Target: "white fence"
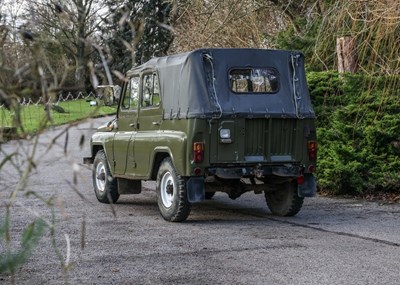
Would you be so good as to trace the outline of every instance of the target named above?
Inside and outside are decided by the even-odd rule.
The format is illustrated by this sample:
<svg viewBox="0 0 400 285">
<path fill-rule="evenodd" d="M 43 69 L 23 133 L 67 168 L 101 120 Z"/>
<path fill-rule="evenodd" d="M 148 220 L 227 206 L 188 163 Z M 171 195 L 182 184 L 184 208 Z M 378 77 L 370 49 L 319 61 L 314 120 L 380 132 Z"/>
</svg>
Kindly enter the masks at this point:
<svg viewBox="0 0 400 285">
<path fill-rule="evenodd" d="M 54 103 L 57 105 L 60 102 L 71 101 L 75 101 L 81 99 L 85 99 L 94 98 L 98 96 L 94 93 L 90 92 L 89 94 L 84 94 L 84 92 L 79 92 L 78 95 L 74 95 L 70 92 L 66 95 L 61 92 L 60 92 L 57 98 L 56 102 L 51 98 L 48 99 L 47 102 L 41 97 L 35 102 L 30 98 L 22 98 L 19 103 L 22 106 L 36 105 L 34 106 L 43 105 L 47 105 L 50 103 Z M 1 103 L 0 108 L 6 107 L 5 106 L 5 105 Z"/>
</svg>

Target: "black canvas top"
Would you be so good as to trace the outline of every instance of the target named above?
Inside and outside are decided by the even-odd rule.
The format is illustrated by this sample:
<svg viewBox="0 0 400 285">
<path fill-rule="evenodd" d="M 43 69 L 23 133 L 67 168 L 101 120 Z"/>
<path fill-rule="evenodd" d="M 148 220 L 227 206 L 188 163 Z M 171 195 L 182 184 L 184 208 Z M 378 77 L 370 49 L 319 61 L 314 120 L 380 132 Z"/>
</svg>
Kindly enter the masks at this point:
<svg viewBox="0 0 400 285">
<path fill-rule="evenodd" d="M 157 71 L 160 83 L 160 94 L 164 111 L 164 118 L 168 119 L 179 118 L 213 118 L 237 116 L 242 117 L 265 117 L 314 118 L 315 115 L 311 105 L 304 69 L 304 57 L 301 53 L 294 51 L 255 49 L 199 49 L 191 52 L 152 59 L 144 64 L 132 69 L 128 75 L 149 69 Z M 252 93 L 241 94 L 233 92 L 230 87 L 229 70 L 246 67 L 265 68 L 274 68 L 278 73 L 279 87 L 277 92 L 268 94 Z"/>
</svg>

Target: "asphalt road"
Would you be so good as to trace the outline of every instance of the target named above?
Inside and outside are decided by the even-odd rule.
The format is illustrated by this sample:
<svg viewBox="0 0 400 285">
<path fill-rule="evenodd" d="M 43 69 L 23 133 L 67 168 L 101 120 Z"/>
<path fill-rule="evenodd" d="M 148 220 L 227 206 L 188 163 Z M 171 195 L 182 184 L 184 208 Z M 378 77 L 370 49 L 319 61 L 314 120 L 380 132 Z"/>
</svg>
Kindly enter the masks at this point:
<svg viewBox="0 0 400 285">
<path fill-rule="evenodd" d="M 35 157 L 35 167 L 29 177 L 28 186 L 20 192 L 12 208 L 11 248 L 18 248 L 21 233 L 25 226 L 39 216 L 51 224 L 53 208 L 55 224 L 55 246 L 53 246 L 50 230 L 46 232 L 26 265 L 16 271 L 14 284 L 254 284 L 400 284 L 400 204 L 385 205 L 353 199 L 337 199 L 318 197 L 306 200 L 302 210 L 295 218 L 280 218 L 272 216 L 267 209 L 263 196 L 247 193 L 236 200 L 230 200 L 226 194 L 219 193 L 210 201 L 194 205 L 191 214 L 185 223 L 170 223 L 163 220 L 158 211 L 153 181 L 144 183 L 145 190 L 140 195 L 122 196 L 114 207 L 98 203 L 92 190 L 90 169 L 80 164 L 83 156 L 88 154 L 88 140 L 95 127 L 108 119 L 102 118 L 83 123 L 69 129 L 67 137 L 62 127 L 51 130 L 40 136 Z M 0 159 L 18 149 L 21 155 L 14 157 L 14 167 L 9 163 L 0 170 L 0 217 L 3 222 L 10 193 L 15 189 L 20 175 L 17 170 L 26 167 L 26 154 L 32 151 L 32 143 L 26 142 L 11 142 L 1 145 Z M 0 284 L 10 284 L 10 275 L 0 275 Z M 1 255 L 5 252 L 4 239 L 0 239 Z M 54 202 L 54 208 L 44 205 L 49 198 Z M 82 148 L 78 145 L 83 134 L 86 142 Z M 26 197 L 27 190 L 38 194 Z M 54 143 L 50 142 L 58 136 Z"/>
</svg>

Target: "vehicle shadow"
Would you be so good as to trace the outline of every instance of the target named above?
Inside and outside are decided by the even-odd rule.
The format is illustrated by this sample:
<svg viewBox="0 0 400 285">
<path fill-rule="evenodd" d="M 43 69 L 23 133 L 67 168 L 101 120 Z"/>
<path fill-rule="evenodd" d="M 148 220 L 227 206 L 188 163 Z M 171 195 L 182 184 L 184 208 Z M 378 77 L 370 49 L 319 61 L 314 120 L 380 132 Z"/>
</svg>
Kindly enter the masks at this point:
<svg viewBox="0 0 400 285">
<path fill-rule="evenodd" d="M 264 201 L 261 205 L 250 205 L 246 200 L 244 205 L 240 199 L 232 200 L 222 193 L 212 199 L 199 203 L 192 204 L 192 208 L 191 213 L 188 218 L 184 223 L 228 223 L 248 221 L 262 221 L 271 216 Z M 144 212 L 148 213 L 150 211 L 159 212 L 157 202 L 156 192 L 152 191 L 144 191 L 138 195 L 123 195 L 115 205 L 116 211 L 129 211 Z M 250 204 L 255 204 L 254 201 Z"/>
</svg>

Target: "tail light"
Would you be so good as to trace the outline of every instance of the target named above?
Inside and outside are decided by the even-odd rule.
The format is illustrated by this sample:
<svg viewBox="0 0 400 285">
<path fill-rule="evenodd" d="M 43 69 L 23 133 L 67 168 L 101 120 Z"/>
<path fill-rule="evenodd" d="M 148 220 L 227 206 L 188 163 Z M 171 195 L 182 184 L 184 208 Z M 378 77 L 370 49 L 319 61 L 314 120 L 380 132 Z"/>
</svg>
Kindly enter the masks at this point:
<svg viewBox="0 0 400 285">
<path fill-rule="evenodd" d="M 195 163 L 201 163 L 203 161 L 204 155 L 204 143 L 200 142 L 195 142 L 193 145 L 194 155 L 194 159 L 193 159 Z"/>
<path fill-rule="evenodd" d="M 298 176 L 296 180 L 297 180 L 297 184 L 300 185 L 304 183 L 305 181 L 305 179 L 303 175 L 299 176 Z"/>
<path fill-rule="evenodd" d="M 317 142 L 315 141 L 308 141 L 308 154 L 309 160 L 315 161 L 317 157 Z"/>
</svg>

